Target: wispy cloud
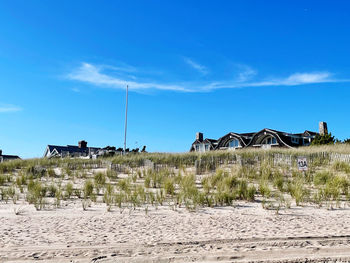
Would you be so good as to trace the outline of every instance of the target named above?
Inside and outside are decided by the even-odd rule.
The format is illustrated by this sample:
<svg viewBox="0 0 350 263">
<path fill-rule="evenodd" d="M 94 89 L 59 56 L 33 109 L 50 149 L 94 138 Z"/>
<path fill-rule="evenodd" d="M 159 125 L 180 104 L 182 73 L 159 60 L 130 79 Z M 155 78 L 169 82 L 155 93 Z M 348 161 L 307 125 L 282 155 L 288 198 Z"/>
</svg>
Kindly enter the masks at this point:
<svg viewBox="0 0 350 263">
<path fill-rule="evenodd" d="M 155 89 L 162 90 L 170 90 L 177 91 L 190 92 L 191 90 L 182 86 L 178 85 L 166 84 L 162 84 L 150 82 L 137 82 L 133 80 L 131 81 L 125 78 L 110 76 L 102 72 L 104 68 L 87 63 L 83 63 L 77 70 L 67 75 L 69 79 L 80 81 L 100 86 L 104 86 L 112 88 L 121 89 L 125 89 L 126 85 L 130 85 L 130 89 L 137 90 Z"/>
<path fill-rule="evenodd" d="M 265 80 L 256 82 L 248 83 L 247 82 L 245 86 L 294 86 L 310 84 L 338 82 L 345 82 L 348 80 L 342 80 L 334 79 L 332 78 L 332 74 L 328 72 L 312 72 L 310 73 L 295 73 L 285 78 L 272 78 Z"/>
<path fill-rule="evenodd" d="M 6 113 L 13 112 L 17 112 L 22 110 L 22 108 L 14 105 L 4 104 L 0 104 L 0 113 Z"/>
<path fill-rule="evenodd" d="M 194 60 L 187 57 L 184 57 L 184 61 L 191 67 L 199 72 L 204 75 L 208 74 L 208 69 L 204 66 L 200 64 L 199 63 L 194 61 Z"/>
<path fill-rule="evenodd" d="M 216 89 L 231 88 L 259 87 L 268 86 L 294 86 L 320 83 L 345 82 L 350 81 L 333 78 L 332 74 L 328 72 L 302 72 L 294 73 L 286 77 L 271 77 L 260 79 L 255 78 L 257 74 L 255 70 L 247 66 L 241 66 L 239 71 L 233 80 L 218 80 L 198 82 L 170 83 L 161 83 L 154 81 L 143 81 L 133 76 L 122 74 L 114 74 L 106 72 L 109 68 L 105 66 L 95 65 L 88 63 L 83 63 L 76 69 L 67 75 L 68 79 L 83 82 L 102 87 L 117 89 L 125 89 L 127 84 L 131 90 L 152 90 L 150 89 L 177 91 L 184 92 L 208 92 Z"/>
<path fill-rule="evenodd" d="M 238 76 L 237 81 L 240 82 L 245 82 L 249 80 L 254 76 L 257 74 L 256 70 L 255 70 L 250 67 L 246 65 L 245 65 L 240 64 L 236 65 L 238 69 Z"/>
</svg>

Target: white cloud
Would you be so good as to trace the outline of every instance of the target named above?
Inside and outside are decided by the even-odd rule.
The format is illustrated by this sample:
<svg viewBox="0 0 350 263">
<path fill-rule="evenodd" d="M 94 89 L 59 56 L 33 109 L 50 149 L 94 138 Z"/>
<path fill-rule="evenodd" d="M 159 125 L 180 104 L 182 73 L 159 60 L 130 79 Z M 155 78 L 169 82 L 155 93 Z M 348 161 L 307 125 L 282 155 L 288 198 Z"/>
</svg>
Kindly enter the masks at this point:
<svg viewBox="0 0 350 263">
<path fill-rule="evenodd" d="M 190 92 L 191 90 L 186 88 L 182 86 L 170 84 L 161 84 L 149 82 L 142 82 L 130 81 L 119 77 L 115 77 L 102 73 L 103 67 L 99 67 L 88 63 L 82 63 L 82 65 L 75 71 L 69 74 L 68 77 L 73 80 L 76 80 L 89 83 L 95 85 L 104 86 L 117 89 L 125 89 L 126 85 L 129 85 L 130 89 L 137 90 L 155 89 L 162 90 L 170 90 L 177 91 Z"/>
<path fill-rule="evenodd" d="M 187 57 L 184 57 L 184 61 L 190 66 L 194 69 L 201 73 L 202 74 L 206 75 L 207 73 L 208 75 L 208 69 L 204 66 Z"/>
<path fill-rule="evenodd" d="M 271 78 L 267 80 L 257 82 L 247 83 L 246 82 L 246 86 L 293 86 L 309 84 L 325 83 L 328 82 L 328 83 L 335 82 L 345 82 L 348 80 L 341 80 L 333 79 L 332 80 L 331 75 L 333 75 L 328 72 L 316 72 L 312 73 L 295 73 L 285 78 Z"/>
<path fill-rule="evenodd" d="M 13 112 L 17 112 L 22 110 L 22 108 L 18 107 L 19 106 L 4 104 L 0 104 L 0 113 L 6 113 Z"/>
<path fill-rule="evenodd" d="M 313 72 L 295 73 L 283 78 L 278 78 L 272 77 L 261 80 L 252 81 L 251 79 L 256 76 L 256 71 L 248 66 L 240 66 L 241 70 L 239 72 L 237 77 L 233 80 L 225 80 L 201 82 L 171 83 L 159 83 L 155 81 L 142 81 L 134 76 L 120 74 L 114 75 L 104 72 L 111 67 L 94 65 L 89 63 L 82 63 L 79 68 L 67 75 L 69 79 L 87 83 L 101 87 L 117 89 L 125 89 L 127 84 L 131 90 L 138 90 L 138 91 L 154 89 L 161 90 L 167 90 L 185 92 L 208 92 L 216 89 L 231 88 L 257 87 L 270 86 L 294 86 L 321 83 L 342 82 L 346 82 L 349 80 L 341 80 L 332 78 L 332 74 L 328 72 Z"/>
<path fill-rule="evenodd" d="M 296 85 L 312 83 L 316 83 L 329 82 L 330 80 L 331 74 L 327 72 L 323 72 L 319 73 L 296 73 L 290 76 L 286 79 L 286 85 Z"/>
</svg>

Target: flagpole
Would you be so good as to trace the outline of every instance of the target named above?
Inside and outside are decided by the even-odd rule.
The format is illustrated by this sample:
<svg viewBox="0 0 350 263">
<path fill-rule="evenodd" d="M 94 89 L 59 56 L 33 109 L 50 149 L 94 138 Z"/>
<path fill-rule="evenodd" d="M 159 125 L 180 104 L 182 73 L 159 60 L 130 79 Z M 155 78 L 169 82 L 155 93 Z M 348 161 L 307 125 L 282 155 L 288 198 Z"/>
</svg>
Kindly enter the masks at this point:
<svg viewBox="0 0 350 263">
<path fill-rule="evenodd" d="M 127 84 L 126 91 L 126 102 L 125 117 L 125 127 L 124 142 L 124 155 L 126 152 L 126 145 L 127 129 L 127 120 L 128 104 L 128 86 Z"/>
</svg>

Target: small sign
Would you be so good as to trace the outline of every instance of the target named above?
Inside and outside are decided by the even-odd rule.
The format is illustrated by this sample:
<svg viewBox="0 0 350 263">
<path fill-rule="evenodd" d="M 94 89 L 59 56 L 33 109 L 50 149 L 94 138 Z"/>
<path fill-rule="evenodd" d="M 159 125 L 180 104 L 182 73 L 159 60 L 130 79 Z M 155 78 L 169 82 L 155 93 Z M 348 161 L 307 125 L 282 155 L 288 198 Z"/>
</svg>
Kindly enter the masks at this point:
<svg viewBox="0 0 350 263">
<path fill-rule="evenodd" d="M 303 171 L 304 171 L 308 170 L 308 166 L 307 159 L 306 157 L 298 157 L 297 161 L 298 169 L 298 170 Z"/>
</svg>

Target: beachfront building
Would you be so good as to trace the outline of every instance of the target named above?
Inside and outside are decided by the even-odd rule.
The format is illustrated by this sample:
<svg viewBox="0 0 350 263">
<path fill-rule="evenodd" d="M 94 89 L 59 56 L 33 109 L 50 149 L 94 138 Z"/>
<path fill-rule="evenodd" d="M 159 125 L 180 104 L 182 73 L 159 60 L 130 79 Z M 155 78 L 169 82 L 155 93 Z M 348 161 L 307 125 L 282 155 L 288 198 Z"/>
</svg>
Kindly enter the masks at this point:
<svg viewBox="0 0 350 263">
<path fill-rule="evenodd" d="M 57 157 L 88 157 L 97 154 L 97 152 L 102 148 L 94 147 L 87 147 L 87 142 L 83 140 L 78 142 L 78 145 L 56 146 L 58 145 L 48 145 L 45 150 L 43 158 L 44 157 L 50 158 Z"/>
<path fill-rule="evenodd" d="M 20 159 L 20 157 L 16 155 L 4 155 L 2 154 L 2 150 L 0 150 L 0 163 L 7 161 L 13 160 Z"/>
<path fill-rule="evenodd" d="M 231 132 L 216 140 L 214 139 L 203 139 L 203 133 L 198 132 L 196 135 L 196 139 L 191 146 L 190 151 L 201 152 L 216 150 L 234 150 L 248 147 L 257 148 L 269 149 L 273 147 L 282 147 L 293 148 L 301 146 L 309 146 L 318 133 L 306 130 L 302 133 L 289 133 L 265 128 L 258 132 L 246 133 L 237 133 Z M 328 134 L 327 123 L 323 122 L 320 122 L 319 127 L 319 134 Z"/>
</svg>

